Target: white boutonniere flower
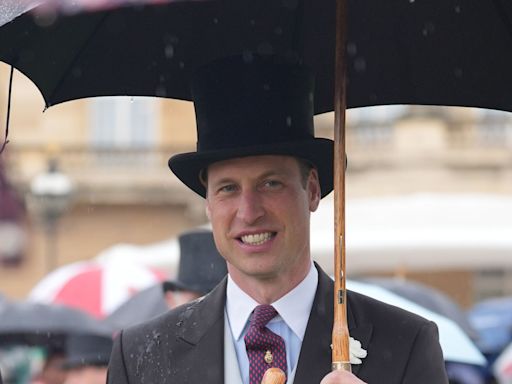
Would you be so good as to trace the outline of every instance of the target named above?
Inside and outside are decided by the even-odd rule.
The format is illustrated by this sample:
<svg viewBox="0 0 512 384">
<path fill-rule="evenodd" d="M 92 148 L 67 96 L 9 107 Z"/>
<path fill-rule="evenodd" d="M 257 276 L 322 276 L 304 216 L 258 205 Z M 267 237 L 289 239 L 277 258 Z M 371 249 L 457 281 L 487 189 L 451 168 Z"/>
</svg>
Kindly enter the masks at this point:
<svg viewBox="0 0 512 384">
<path fill-rule="evenodd" d="M 357 340 L 351 337 L 350 337 L 349 341 L 350 363 L 354 365 L 362 364 L 362 360 L 361 359 L 365 358 L 367 356 L 367 352 L 364 348 L 363 350 L 361 343 Z"/>
</svg>

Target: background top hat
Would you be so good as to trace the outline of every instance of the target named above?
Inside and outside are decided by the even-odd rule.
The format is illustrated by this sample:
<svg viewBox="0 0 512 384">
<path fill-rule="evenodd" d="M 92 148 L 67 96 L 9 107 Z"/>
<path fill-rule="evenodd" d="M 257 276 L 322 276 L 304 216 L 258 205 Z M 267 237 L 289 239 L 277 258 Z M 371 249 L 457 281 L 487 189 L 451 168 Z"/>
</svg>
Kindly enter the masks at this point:
<svg viewBox="0 0 512 384">
<path fill-rule="evenodd" d="M 209 292 L 226 276 L 227 272 L 226 262 L 218 252 L 215 245 L 212 232 L 207 230 L 196 230 L 179 235 L 180 255 L 179 269 L 176 279 L 164 282 L 163 287 L 164 291 L 175 291 L 184 290 L 196 292 L 203 295 Z"/>
<path fill-rule="evenodd" d="M 110 356 L 113 346 L 113 341 L 111 337 L 98 335 L 84 334 L 70 334 L 66 340 L 66 357 L 62 366 L 66 369 L 71 369 L 86 366 L 108 366 Z"/>
<path fill-rule="evenodd" d="M 175 155 L 169 159 L 169 167 L 183 183 L 204 198 L 207 190 L 200 179 L 200 172 L 213 162 L 239 157 L 259 155 L 288 155 L 304 159 L 318 168 L 322 198 L 333 190 L 333 140 L 314 137 L 313 115 L 314 111 L 314 77 L 310 70 L 298 64 L 290 64 L 275 56 L 242 55 L 229 57 L 217 60 L 199 69 L 195 74 L 191 85 L 196 115 L 197 131 L 197 151 Z"/>
</svg>

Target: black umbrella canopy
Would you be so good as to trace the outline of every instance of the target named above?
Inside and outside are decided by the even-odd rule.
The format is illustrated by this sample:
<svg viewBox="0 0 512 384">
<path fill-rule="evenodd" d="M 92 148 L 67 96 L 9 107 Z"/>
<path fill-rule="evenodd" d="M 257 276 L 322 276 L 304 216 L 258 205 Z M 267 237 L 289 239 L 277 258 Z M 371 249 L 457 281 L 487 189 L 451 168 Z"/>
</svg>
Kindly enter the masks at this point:
<svg viewBox="0 0 512 384">
<path fill-rule="evenodd" d="M 27 301 L 11 301 L 8 300 L 0 302 L 0 345 L 10 343 L 35 345 L 62 344 L 67 335 L 77 333 L 95 334 L 108 336 L 113 334 L 111 327 L 90 316 L 86 313 L 69 307 L 58 305 L 49 305 Z"/>
<path fill-rule="evenodd" d="M 28 12 L 0 28 L 0 60 L 12 65 L 30 78 L 41 91 L 48 106 L 69 100 L 87 97 L 112 95 L 157 96 L 190 100 L 189 80 L 196 68 L 213 59 L 232 54 L 271 53 L 297 57 L 315 70 L 317 78 L 315 99 L 316 113 L 331 111 L 333 107 L 335 18 L 335 0 L 211 0 L 172 2 L 166 4 L 125 7 L 118 9 L 64 16 L 51 23 Z M 512 111 L 512 97 L 509 90 L 512 79 L 512 2 L 505 0 L 386 0 L 348 0 L 348 35 L 347 44 L 348 86 L 347 107 L 392 104 L 413 104 L 473 106 Z"/>
</svg>

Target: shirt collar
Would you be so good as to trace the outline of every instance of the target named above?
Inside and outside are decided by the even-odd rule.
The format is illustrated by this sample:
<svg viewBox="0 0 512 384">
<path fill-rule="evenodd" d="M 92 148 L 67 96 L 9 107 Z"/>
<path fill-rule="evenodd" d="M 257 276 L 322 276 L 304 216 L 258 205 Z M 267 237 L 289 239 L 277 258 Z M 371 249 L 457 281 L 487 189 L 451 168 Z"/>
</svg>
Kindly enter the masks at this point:
<svg viewBox="0 0 512 384">
<path fill-rule="evenodd" d="M 302 342 L 304 335 L 315 294 L 318 281 L 318 274 L 312 263 L 310 269 L 303 281 L 283 297 L 271 304 L 279 314 L 282 319 L 287 325 L 297 336 Z M 241 337 L 246 324 L 254 308 L 259 304 L 236 284 L 228 274 L 226 297 L 226 311 L 233 336 L 237 341 Z"/>
</svg>

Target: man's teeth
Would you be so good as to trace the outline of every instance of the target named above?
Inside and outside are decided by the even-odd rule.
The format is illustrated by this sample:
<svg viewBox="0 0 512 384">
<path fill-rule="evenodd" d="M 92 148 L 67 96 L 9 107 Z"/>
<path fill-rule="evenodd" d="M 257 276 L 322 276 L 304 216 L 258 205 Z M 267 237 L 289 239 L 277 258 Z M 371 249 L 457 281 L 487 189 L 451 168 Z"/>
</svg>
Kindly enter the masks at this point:
<svg viewBox="0 0 512 384">
<path fill-rule="evenodd" d="M 270 232 L 255 234 L 245 235 L 241 237 L 242 242 L 246 244 L 253 245 L 260 245 L 264 243 L 269 240 L 272 236 L 272 235 Z"/>
</svg>

